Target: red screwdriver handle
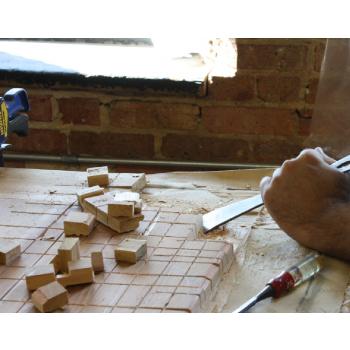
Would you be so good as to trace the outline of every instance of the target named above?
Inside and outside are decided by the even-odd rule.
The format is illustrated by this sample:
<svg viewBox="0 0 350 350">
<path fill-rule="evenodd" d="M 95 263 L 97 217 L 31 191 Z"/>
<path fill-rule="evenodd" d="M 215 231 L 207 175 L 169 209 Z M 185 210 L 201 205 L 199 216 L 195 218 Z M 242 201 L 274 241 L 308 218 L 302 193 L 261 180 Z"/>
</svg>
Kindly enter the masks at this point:
<svg viewBox="0 0 350 350">
<path fill-rule="evenodd" d="M 294 287 L 295 283 L 295 282 L 292 276 L 289 272 L 283 272 L 283 273 L 269 282 L 268 285 L 272 286 L 273 292 L 273 297 L 275 298 L 279 298 L 283 293 L 287 292 Z"/>
</svg>

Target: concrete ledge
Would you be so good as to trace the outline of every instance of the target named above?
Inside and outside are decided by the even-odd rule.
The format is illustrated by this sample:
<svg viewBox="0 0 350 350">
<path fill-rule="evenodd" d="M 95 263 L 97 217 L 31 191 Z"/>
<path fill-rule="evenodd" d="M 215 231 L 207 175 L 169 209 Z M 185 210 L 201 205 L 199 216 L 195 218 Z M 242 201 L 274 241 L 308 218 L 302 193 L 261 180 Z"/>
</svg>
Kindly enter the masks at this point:
<svg viewBox="0 0 350 350">
<path fill-rule="evenodd" d="M 22 87 L 38 87 L 54 89 L 59 89 L 72 87 L 76 89 L 83 90 L 97 89 L 108 92 L 117 92 L 122 94 L 129 95 L 133 91 L 136 95 L 138 91 L 144 95 L 148 93 L 152 94 L 190 96 L 199 96 L 201 93 L 202 82 L 177 81 L 169 79 L 149 79 L 121 77 L 92 76 L 88 77 L 81 74 L 72 73 L 29 72 L 13 70 L 0 70 L 0 85 L 19 85 Z"/>
</svg>

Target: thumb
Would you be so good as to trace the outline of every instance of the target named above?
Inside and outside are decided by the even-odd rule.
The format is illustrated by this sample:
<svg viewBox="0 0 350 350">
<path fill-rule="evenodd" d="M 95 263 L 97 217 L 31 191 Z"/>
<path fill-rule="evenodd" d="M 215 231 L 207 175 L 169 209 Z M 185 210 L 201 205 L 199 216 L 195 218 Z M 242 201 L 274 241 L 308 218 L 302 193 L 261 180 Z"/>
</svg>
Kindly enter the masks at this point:
<svg viewBox="0 0 350 350">
<path fill-rule="evenodd" d="M 326 163 L 330 164 L 329 165 L 335 162 L 336 160 L 332 158 L 325 153 L 321 147 L 316 147 L 315 149 Z"/>
<path fill-rule="evenodd" d="M 260 183 L 260 190 L 263 201 L 264 199 L 265 193 L 270 184 L 271 180 L 271 179 L 272 178 L 267 176 L 263 178 Z"/>
</svg>

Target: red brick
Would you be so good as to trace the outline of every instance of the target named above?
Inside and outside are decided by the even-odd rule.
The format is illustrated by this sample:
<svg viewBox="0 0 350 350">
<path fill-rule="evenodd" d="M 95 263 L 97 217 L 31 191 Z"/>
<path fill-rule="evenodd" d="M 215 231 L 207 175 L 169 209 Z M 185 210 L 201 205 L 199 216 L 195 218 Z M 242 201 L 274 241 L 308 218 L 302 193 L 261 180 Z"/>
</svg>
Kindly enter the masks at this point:
<svg viewBox="0 0 350 350">
<path fill-rule="evenodd" d="M 195 105 L 183 104 L 158 103 L 152 102 L 124 101 L 114 102 L 111 108 L 110 117 L 110 121 L 111 125 L 120 128 L 156 129 L 194 129 L 197 127 L 199 112 L 199 107 Z"/>
<path fill-rule="evenodd" d="M 219 100 L 246 101 L 254 99 L 255 81 L 253 77 L 245 76 L 237 76 L 233 78 L 213 77 L 212 83 L 209 86 L 208 92 L 208 96 L 214 99 Z"/>
<path fill-rule="evenodd" d="M 249 153 L 249 146 L 247 141 L 235 138 L 231 139 L 226 139 L 210 137 L 189 136 L 185 135 L 169 134 L 163 138 L 162 148 L 162 154 L 166 157 L 174 159 L 187 160 L 216 161 L 247 161 Z"/>
<path fill-rule="evenodd" d="M 152 135 L 130 134 L 104 133 L 99 134 L 90 132 L 72 132 L 69 137 L 70 151 L 72 154 L 79 155 L 91 155 L 105 157 L 127 158 L 140 159 L 148 159 L 153 157 L 154 153 L 154 138 Z"/>
<path fill-rule="evenodd" d="M 15 152 L 32 153 L 55 154 L 67 154 L 67 140 L 66 136 L 60 132 L 55 130 L 39 129 L 30 129 L 28 137 L 19 137 L 13 134 L 10 136 L 9 141 L 13 146 L 10 150 Z"/>
<path fill-rule="evenodd" d="M 298 101 L 301 87 L 300 80 L 298 77 L 282 77 L 274 75 L 272 76 L 266 76 L 257 78 L 257 92 L 258 98 L 266 102 L 291 102 Z"/>
<path fill-rule="evenodd" d="M 206 129 L 212 133 L 233 134 L 249 134 L 258 135 L 262 134 L 267 135 L 291 135 L 295 133 L 296 127 L 296 117 L 294 111 L 286 109 L 262 108 L 241 108 L 220 106 L 218 107 L 203 107 L 202 112 L 203 123 Z"/>
<path fill-rule="evenodd" d="M 257 45 L 237 44 L 238 55 L 237 64 L 238 70 L 242 69 L 271 70 L 280 70 L 284 71 L 295 70 L 301 70 L 305 68 L 306 64 L 307 46 L 301 45 Z"/>
<path fill-rule="evenodd" d="M 298 130 L 298 134 L 302 136 L 309 136 L 311 132 L 311 127 L 312 119 L 310 118 L 299 118 L 298 122 L 299 122 Z"/>
<path fill-rule="evenodd" d="M 100 125 L 99 110 L 99 100 L 91 98 L 64 98 L 56 100 L 58 101 L 59 109 L 62 114 L 62 119 L 63 123 L 67 123 L 89 125 Z"/>
<path fill-rule="evenodd" d="M 300 144 L 286 140 L 269 139 L 271 140 L 260 141 L 256 141 L 254 145 L 254 151 L 255 161 L 260 163 L 273 164 L 281 164 L 284 160 L 295 157 L 298 155 L 303 148 Z"/>
<path fill-rule="evenodd" d="M 39 95 L 29 95 L 30 110 L 29 115 L 30 120 L 37 121 L 45 122 L 49 122 L 52 121 L 52 114 L 51 97 L 47 95 L 37 96 Z"/>
<path fill-rule="evenodd" d="M 325 43 L 320 43 L 315 47 L 314 56 L 314 69 L 316 72 L 320 72 L 323 59 L 325 50 Z"/>
<path fill-rule="evenodd" d="M 311 79 L 307 87 L 305 100 L 306 100 L 307 103 L 314 104 L 316 99 L 317 90 L 319 81 L 319 79 Z"/>
<path fill-rule="evenodd" d="M 313 111 L 314 110 L 310 109 L 302 108 L 304 109 L 297 110 L 298 120 L 298 135 L 303 136 L 309 136 L 311 132 L 311 128 Z"/>
</svg>

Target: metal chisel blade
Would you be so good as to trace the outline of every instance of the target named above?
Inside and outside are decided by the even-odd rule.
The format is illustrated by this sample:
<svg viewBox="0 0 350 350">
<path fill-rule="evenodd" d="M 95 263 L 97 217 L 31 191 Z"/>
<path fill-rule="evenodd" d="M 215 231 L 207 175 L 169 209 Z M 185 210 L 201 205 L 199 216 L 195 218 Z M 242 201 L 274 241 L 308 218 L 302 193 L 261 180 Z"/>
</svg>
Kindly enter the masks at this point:
<svg viewBox="0 0 350 350">
<path fill-rule="evenodd" d="M 205 233 L 212 230 L 225 223 L 245 213 L 258 207 L 263 205 L 263 201 L 261 196 L 259 193 L 258 195 L 236 202 L 230 204 L 220 208 L 214 210 L 203 215 L 202 219 L 203 221 L 203 232 Z"/>
</svg>

